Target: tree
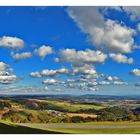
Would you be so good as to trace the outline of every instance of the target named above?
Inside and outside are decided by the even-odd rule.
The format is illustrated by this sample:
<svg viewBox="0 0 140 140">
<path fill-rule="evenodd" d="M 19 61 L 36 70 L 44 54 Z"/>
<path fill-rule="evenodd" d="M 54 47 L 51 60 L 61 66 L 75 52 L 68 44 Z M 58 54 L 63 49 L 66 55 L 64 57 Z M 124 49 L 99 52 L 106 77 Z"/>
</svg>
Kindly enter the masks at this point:
<svg viewBox="0 0 140 140">
<path fill-rule="evenodd" d="M 100 121 L 116 121 L 120 119 L 126 119 L 127 118 L 130 111 L 129 109 L 123 107 L 119 107 L 115 106 L 113 107 L 107 108 L 100 110 L 100 112 L 98 114 L 97 120 Z"/>
<path fill-rule="evenodd" d="M 78 116 L 75 116 L 71 117 L 71 122 L 76 123 L 84 122 L 85 121 L 83 117 Z"/>
<path fill-rule="evenodd" d="M 128 120 L 133 121 L 135 121 L 137 117 L 135 116 L 133 112 L 130 112 L 128 115 Z"/>
</svg>

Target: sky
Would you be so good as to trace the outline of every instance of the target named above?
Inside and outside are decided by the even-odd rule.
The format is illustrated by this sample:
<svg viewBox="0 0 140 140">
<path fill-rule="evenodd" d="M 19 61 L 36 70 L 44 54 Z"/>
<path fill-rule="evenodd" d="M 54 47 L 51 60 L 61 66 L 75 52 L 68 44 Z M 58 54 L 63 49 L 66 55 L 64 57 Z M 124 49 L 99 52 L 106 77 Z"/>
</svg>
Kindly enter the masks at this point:
<svg viewBox="0 0 140 140">
<path fill-rule="evenodd" d="M 75 95 L 80 94 L 96 94 L 103 95 L 101 94 L 118 95 L 140 95 L 140 24 L 140 7 L 63 7 L 48 7 L 32 7 L 28 6 L 24 7 L 6 7 L 0 7 L 0 87 L 0 94 L 71 94 Z"/>
</svg>

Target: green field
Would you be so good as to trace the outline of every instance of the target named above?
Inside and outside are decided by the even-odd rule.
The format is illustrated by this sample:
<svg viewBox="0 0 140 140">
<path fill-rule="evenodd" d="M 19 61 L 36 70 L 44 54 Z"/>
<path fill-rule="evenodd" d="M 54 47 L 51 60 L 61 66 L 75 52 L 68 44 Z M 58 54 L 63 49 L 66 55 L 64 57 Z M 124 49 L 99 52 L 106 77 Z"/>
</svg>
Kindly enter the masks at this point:
<svg viewBox="0 0 140 140">
<path fill-rule="evenodd" d="M 120 125 L 124 126 L 122 125 L 127 125 L 127 126 L 131 125 L 135 126 L 136 125 L 140 125 L 140 121 L 133 122 L 131 121 L 122 121 L 118 122 L 120 121 L 116 122 L 108 121 L 104 121 L 102 122 L 93 122 L 79 123 L 65 123 L 63 124 L 74 125 L 81 125 L 79 126 L 85 125 L 89 126 L 89 125 L 93 126 L 100 125 L 109 126 Z"/>
<path fill-rule="evenodd" d="M 107 128 L 109 129 L 104 128 L 100 129 L 62 129 L 58 128 L 60 129 L 48 129 L 51 131 L 55 131 L 63 133 L 79 134 L 140 134 L 140 128 L 109 128 L 111 129 Z"/>
<path fill-rule="evenodd" d="M 140 134 L 140 122 L 94 122 L 90 123 L 66 123 L 62 124 L 63 123 L 59 124 L 60 123 L 52 124 L 48 124 L 54 126 L 54 128 L 44 128 L 42 127 L 43 130 L 52 131 L 63 133 L 72 134 Z M 100 127 L 101 125 L 101 128 L 87 128 L 85 127 L 88 126 L 98 126 Z M 71 127 L 75 127 L 77 126 L 80 128 L 65 128 L 65 126 Z M 61 125 L 63 127 L 64 125 L 64 128 L 62 128 L 57 128 L 57 124 L 59 126 Z M 33 126 L 35 127 L 35 125 L 29 124 L 30 127 Z M 115 127 L 116 125 L 116 128 L 108 128 L 112 126 Z M 128 128 L 121 128 L 122 125 L 122 127 L 124 126 Z M 102 126 L 105 127 L 109 127 L 107 128 L 102 128 Z M 83 125 L 85 128 L 82 128 Z M 118 125 L 120 128 L 117 128 Z M 39 128 L 38 126 L 37 128 Z M 134 128 L 131 128 L 132 127 Z"/>
<path fill-rule="evenodd" d="M 1 123 L 0 121 L 0 134 L 140 134 L 140 127 L 138 127 L 136 126 L 140 126 L 140 122 L 101 122 L 83 123 L 64 123 L 48 124 L 56 127 L 53 128 L 47 128 L 35 127 L 34 124 L 28 124 L 28 126 L 24 126 L 23 124 L 16 124 L 8 122 L 6 122 L 2 121 Z M 91 129 L 84 127 L 86 128 L 81 128 L 83 126 L 105 126 L 103 127 L 109 126 L 107 127 L 114 126 L 128 126 L 128 128 L 89 128 Z M 57 125 L 66 126 L 73 126 L 71 127 L 80 126 L 78 127 L 80 128 L 61 128 L 57 128 Z M 133 125 L 133 128 L 129 128 L 129 126 L 132 127 Z"/>
</svg>

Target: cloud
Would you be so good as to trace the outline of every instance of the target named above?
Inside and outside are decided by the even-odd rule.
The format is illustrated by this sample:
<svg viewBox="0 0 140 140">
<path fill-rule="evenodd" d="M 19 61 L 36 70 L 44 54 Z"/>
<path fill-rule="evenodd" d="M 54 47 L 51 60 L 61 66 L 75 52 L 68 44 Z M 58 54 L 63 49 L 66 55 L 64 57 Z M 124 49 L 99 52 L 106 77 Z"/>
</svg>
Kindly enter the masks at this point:
<svg viewBox="0 0 140 140">
<path fill-rule="evenodd" d="M 106 10 L 111 9 L 118 10 L 116 11 L 124 12 L 128 14 L 130 16 L 131 20 L 136 20 L 137 18 L 137 21 L 140 17 L 140 10 L 139 6 L 121 6 L 123 7 L 117 6 L 110 6 L 112 7 L 108 6 L 110 7 L 106 7 Z"/>
<path fill-rule="evenodd" d="M 20 86 L 16 85 L 17 86 L 13 85 L 2 85 L 4 86 L 0 86 L 1 92 L 4 93 L 10 93 L 8 92 L 12 93 L 11 92 L 15 94 L 16 93 L 20 94 L 27 93 L 27 94 L 30 93 L 40 93 L 44 91 L 43 89 L 38 87 L 39 86 L 24 86 L 18 85 Z"/>
<path fill-rule="evenodd" d="M 107 81 L 101 81 L 97 83 L 100 85 L 128 85 L 128 83 L 127 82 L 119 81 L 115 81 L 111 82 Z"/>
<path fill-rule="evenodd" d="M 73 79 L 66 79 L 67 80 L 64 82 L 68 83 L 72 83 L 76 81 Z"/>
<path fill-rule="evenodd" d="M 59 55 L 58 61 L 61 62 L 68 62 L 74 65 L 92 64 L 99 63 L 103 63 L 107 57 L 107 55 L 100 51 L 95 51 L 88 49 L 87 49 L 84 51 L 80 50 L 82 51 L 77 51 L 74 49 L 62 49 L 64 50 L 60 50 Z"/>
<path fill-rule="evenodd" d="M 30 52 L 25 52 L 21 53 L 15 53 L 17 54 L 11 53 L 12 58 L 16 61 L 18 61 L 32 57 L 32 53 Z"/>
<path fill-rule="evenodd" d="M 137 29 L 140 33 L 140 23 L 138 23 L 137 28 Z"/>
<path fill-rule="evenodd" d="M 124 11 L 130 16 L 131 20 L 139 20 L 140 18 L 140 8 L 137 6 L 125 6 L 121 8 L 124 10 L 122 11 Z"/>
<path fill-rule="evenodd" d="M 47 85 L 47 89 L 44 91 L 56 91 L 54 90 L 58 87 L 60 88 L 58 89 L 64 90 L 65 88 L 68 90 L 74 90 L 91 91 L 95 91 L 99 90 L 98 86 L 106 85 L 127 85 L 127 82 L 120 81 L 116 81 L 120 79 L 116 76 L 106 76 L 105 74 L 101 74 L 97 73 L 95 67 L 92 65 L 86 64 L 82 66 L 72 66 L 72 68 L 73 69 L 69 70 L 64 67 L 60 68 L 61 69 L 51 70 L 42 70 L 42 72 L 34 72 L 30 73 L 30 76 L 36 78 L 40 78 L 46 76 L 52 77 L 61 76 L 63 77 L 66 73 L 67 76 L 63 79 L 59 80 L 59 81 L 55 79 L 46 79 L 41 82 L 46 85 Z M 100 81 L 102 80 L 108 80 L 106 81 Z M 73 78 L 74 79 L 69 79 L 69 78 Z M 51 88 L 52 86 L 53 84 L 53 88 Z M 54 87 L 55 89 L 53 89 Z"/>
<path fill-rule="evenodd" d="M 41 75 L 44 76 L 52 76 L 52 77 L 56 76 L 57 73 L 56 70 L 51 70 L 45 69 L 47 70 L 42 70 Z"/>
<path fill-rule="evenodd" d="M 10 66 L 4 63 L 5 62 L 0 62 L 0 71 L 3 71 L 8 67 Z"/>
<path fill-rule="evenodd" d="M 88 82 L 87 85 L 88 87 L 92 87 L 97 85 L 99 84 L 95 81 L 96 82 Z"/>
<path fill-rule="evenodd" d="M 63 90 L 63 88 L 68 88 L 74 90 L 91 91 L 95 91 L 99 90 L 98 86 L 107 85 L 127 85 L 127 83 L 122 81 L 116 81 L 120 79 L 116 76 L 106 76 L 105 74 L 101 74 L 97 73 L 95 68 L 93 65 L 85 64 L 82 66 L 72 66 L 72 68 L 73 69 L 69 70 L 64 67 L 60 67 L 62 68 L 54 70 L 49 70 L 47 69 L 40 72 L 34 72 L 30 73 L 31 78 L 32 77 L 39 78 L 46 76 L 52 77 L 61 76 L 62 76 L 66 74 L 67 75 L 62 81 L 62 79 L 59 81 L 55 79 L 46 79 L 41 82 L 46 85 L 47 85 L 47 87 L 46 91 L 54 90 L 56 90 L 49 87 L 53 85 L 53 87 L 57 88 L 59 85 L 59 89 Z M 100 81 L 102 80 L 108 80 L 106 81 Z M 69 78 L 73 78 L 74 79 L 69 79 Z"/>
<path fill-rule="evenodd" d="M 24 41 L 21 39 L 16 37 L 4 36 L 0 38 L 0 46 L 5 48 L 16 49 L 22 49 L 24 46 Z"/>
<path fill-rule="evenodd" d="M 46 55 L 52 54 L 53 52 L 52 48 L 49 46 L 42 45 L 40 48 L 34 50 L 34 53 L 43 59 L 47 56 Z"/>
<path fill-rule="evenodd" d="M 111 81 L 120 79 L 116 76 L 108 76 L 104 78 L 106 79 L 105 80 Z"/>
<path fill-rule="evenodd" d="M 130 75 L 131 74 L 138 77 L 140 76 L 140 70 L 138 69 L 134 69 L 130 71 Z"/>
<path fill-rule="evenodd" d="M 48 91 L 49 89 L 46 85 L 44 88 L 45 91 Z"/>
<path fill-rule="evenodd" d="M 16 75 L 10 75 L 4 74 L 6 75 L 0 75 L 0 83 L 3 84 L 8 84 L 12 83 L 16 81 Z"/>
<path fill-rule="evenodd" d="M 55 71 L 59 74 L 69 74 L 69 70 L 64 67 L 62 67 L 59 69 Z"/>
<path fill-rule="evenodd" d="M 38 55 L 38 56 L 42 58 L 40 59 L 44 59 L 46 55 L 53 53 L 53 51 L 51 47 L 49 46 L 48 46 L 42 45 L 44 46 L 39 47 L 41 48 L 35 49 L 33 53 L 29 52 L 16 53 L 15 55 L 12 51 L 11 55 L 15 61 L 21 61 L 21 60 L 29 58 L 33 56 L 34 55 Z"/>
<path fill-rule="evenodd" d="M 13 69 L 8 66 L 10 65 L 3 63 L 5 62 L 0 62 L 0 83 L 3 84 L 8 84 L 12 83 L 16 81 L 16 75 L 13 74 Z"/>
<path fill-rule="evenodd" d="M 41 78 L 43 76 L 38 72 L 31 72 L 30 75 L 31 77 L 36 78 Z"/>
<path fill-rule="evenodd" d="M 47 69 L 43 70 L 40 72 L 31 72 L 30 75 L 31 77 L 36 78 L 40 78 L 46 76 L 54 77 L 59 76 L 65 74 L 69 74 L 69 70 L 64 67 L 60 67 L 62 68 L 54 70 L 49 70 Z"/>
<path fill-rule="evenodd" d="M 115 21 L 108 19 L 104 20 L 104 15 L 99 11 L 101 11 L 101 7 L 78 7 L 74 6 L 76 7 L 69 7 L 67 11 L 68 11 L 69 16 L 76 22 L 80 29 L 88 35 L 88 40 L 93 43 L 93 47 L 94 46 L 98 49 L 104 50 L 105 51 L 121 53 L 131 53 L 133 48 L 134 48 L 134 41 L 133 36 L 135 33 L 136 32 L 132 29 L 126 26 L 120 24 Z"/>
<path fill-rule="evenodd" d="M 74 81 L 76 82 L 67 82 L 69 83 L 65 82 L 64 86 L 68 88 L 77 89 L 79 89 L 85 91 L 96 91 L 99 89 L 96 87 L 97 83 L 95 82 L 91 83 L 83 82 L 78 82 Z"/>
<path fill-rule="evenodd" d="M 99 89 L 91 87 L 90 87 L 89 86 L 88 91 L 97 91 Z"/>
<path fill-rule="evenodd" d="M 136 20 L 140 20 L 140 10 L 139 6 L 120 6 L 122 7 L 118 6 L 110 6 L 108 7 L 104 7 L 105 12 L 108 12 L 108 9 L 113 9 L 120 12 L 124 12 L 129 16 L 132 21 Z"/>
<path fill-rule="evenodd" d="M 63 89 L 63 87 L 71 88 L 73 91 L 73 89 L 77 89 L 89 91 L 95 91 L 98 89 L 94 87 L 98 84 L 97 83 L 95 79 L 94 80 L 96 73 L 97 75 L 96 71 L 93 66 L 90 66 L 86 64 L 83 66 L 77 67 L 73 67 L 73 69 L 71 70 L 69 70 L 64 67 L 61 68 L 56 70 L 43 70 L 44 72 L 44 76 L 49 76 L 54 77 L 60 75 L 64 76 L 62 75 L 66 74 L 68 76 L 73 76 L 76 78 L 74 79 L 67 79 L 67 76 L 66 79 L 59 81 L 55 79 L 49 79 L 43 80 L 42 84 L 46 84 L 48 85 L 47 88 L 49 88 L 48 86 L 50 85 L 59 86 L 60 89 Z M 91 79 L 86 79 L 89 78 Z M 89 77 L 86 77 L 87 76 Z M 48 89 L 47 90 L 48 92 Z"/>
<path fill-rule="evenodd" d="M 100 85 L 110 85 L 110 82 L 106 81 L 101 81 L 97 83 Z"/>
<path fill-rule="evenodd" d="M 128 85 L 128 83 L 127 82 L 119 81 L 114 81 L 113 84 L 116 85 Z"/>
<path fill-rule="evenodd" d="M 58 83 L 58 81 L 54 79 L 45 79 L 45 81 L 44 79 L 42 83 L 44 84 L 53 85 Z"/>
<path fill-rule="evenodd" d="M 74 75 L 80 75 L 81 78 L 88 79 L 93 78 L 91 79 L 96 78 L 98 77 L 98 75 L 96 71 L 95 67 L 94 67 L 91 65 L 86 64 L 82 66 L 73 66 L 73 68 L 71 74 Z"/>
<path fill-rule="evenodd" d="M 128 58 L 128 57 L 124 55 L 119 53 L 115 54 L 116 53 L 112 53 L 108 55 L 110 56 L 108 57 L 112 58 L 112 60 L 117 62 L 120 63 L 125 63 L 123 64 L 127 63 L 128 64 L 132 64 L 134 60 L 132 59 L 134 58 Z"/>
<path fill-rule="evenodd" d="M 14 71 L 13 68 L 8 68 L 8 70 L 9 74 L 13 74 Z"/>
</svg>

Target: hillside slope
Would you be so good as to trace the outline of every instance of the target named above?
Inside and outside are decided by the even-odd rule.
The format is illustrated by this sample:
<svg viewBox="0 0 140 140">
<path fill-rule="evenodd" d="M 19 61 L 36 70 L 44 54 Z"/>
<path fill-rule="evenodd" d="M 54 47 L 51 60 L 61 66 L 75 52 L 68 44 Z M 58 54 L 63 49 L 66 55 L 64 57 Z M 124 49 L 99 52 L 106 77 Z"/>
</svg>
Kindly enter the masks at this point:
<svg viewBox="0 0 140 140">
<path fill-rule="evenodd" d="M 0 134 L 60 134 L 60 132 L 51 131 L 38 129 L 28 127 L 15 125 L 11 124 L 7 124 L 2 122 L 0 122 Z"/>
</svg>

